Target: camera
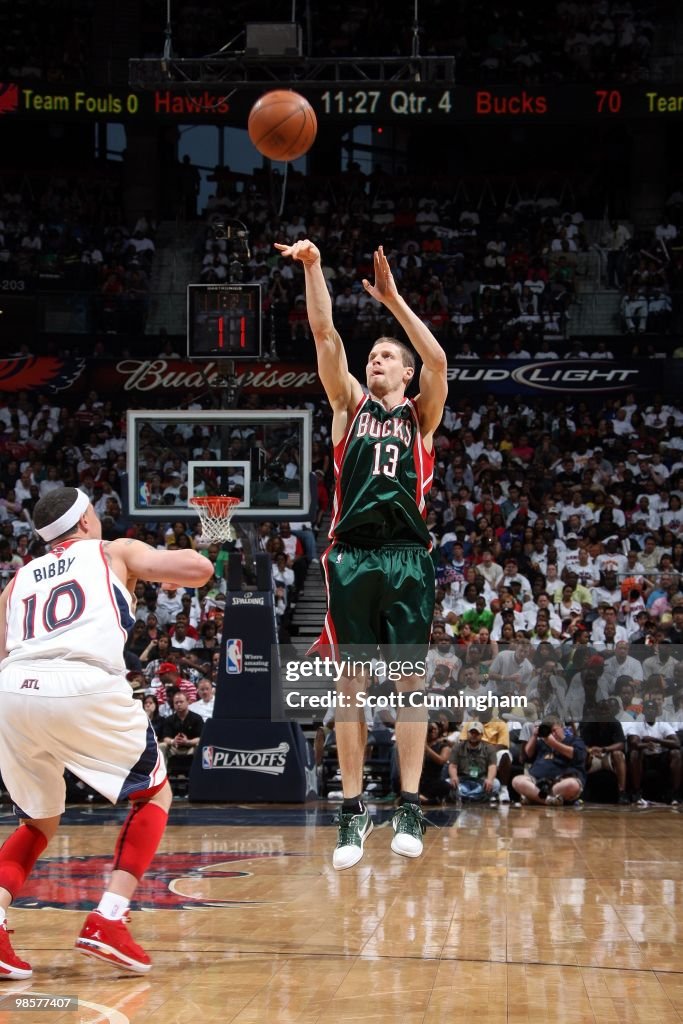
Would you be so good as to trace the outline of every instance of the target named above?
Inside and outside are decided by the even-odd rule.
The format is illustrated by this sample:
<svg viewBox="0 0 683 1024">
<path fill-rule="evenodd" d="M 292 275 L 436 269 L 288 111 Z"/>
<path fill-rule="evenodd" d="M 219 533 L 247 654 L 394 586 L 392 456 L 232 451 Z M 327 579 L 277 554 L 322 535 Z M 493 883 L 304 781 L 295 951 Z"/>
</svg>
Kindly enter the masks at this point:
<svg viewBox="0 0 683 1024">
<path fill-rule="evenodd" d="M 551 734 L 552 727 L 549 723 L 543 722 L 538 726 L 538 738 L 545 738 Z"/>
</svg>

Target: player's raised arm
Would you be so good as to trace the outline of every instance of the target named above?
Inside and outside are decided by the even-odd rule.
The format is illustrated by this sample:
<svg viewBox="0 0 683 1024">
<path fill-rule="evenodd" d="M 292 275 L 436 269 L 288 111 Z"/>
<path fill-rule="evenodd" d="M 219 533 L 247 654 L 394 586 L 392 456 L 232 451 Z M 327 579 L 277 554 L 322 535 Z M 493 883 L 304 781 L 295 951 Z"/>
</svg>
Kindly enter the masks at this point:
<svg viewBox="0 0 683 1024">
<path fill-rule="evenodd" d="M 389 310 L 402 326 L 422 361 L 417 402 L 421 428 L 425 440 L 440 424 L 447 395 L 447 357 L 436 338 L 405 301 L 399 293 L 382 246 L 374 252 L 375 281 L 373 286 L 367 279 L 362 280 L 365 290 Z"/>
<path fill-rule="evenodd" d="M 275 243 L 275 247 L 285 256 L 298 260 L 304 265 L 307 313 L 316 347 L 319 376 L 333 410 L 347 409 L 357 403 L 362 395 L 362 390 L 357 380 L 350 374 L 343 344 L 333 322 L 331 297 L 322 271 L 320 251 L 310 240 L 299 240 L 291 246 Z"/>
<path fill-rule="evenodd" d="M 164 551 L 156 549 L 138 540 L 121 538 L 110 542 L 105 542 L 105 551 L 111 559 L 114 570 L 122 581 L 125 580 L 130 589 L 130 580 L 139 579 L 161 582 L 181 587 L 185 586 L 198 587 L 206 583 L 214 575 L 214 566 L 211 561 L 194 550 Z"/>
</svg>

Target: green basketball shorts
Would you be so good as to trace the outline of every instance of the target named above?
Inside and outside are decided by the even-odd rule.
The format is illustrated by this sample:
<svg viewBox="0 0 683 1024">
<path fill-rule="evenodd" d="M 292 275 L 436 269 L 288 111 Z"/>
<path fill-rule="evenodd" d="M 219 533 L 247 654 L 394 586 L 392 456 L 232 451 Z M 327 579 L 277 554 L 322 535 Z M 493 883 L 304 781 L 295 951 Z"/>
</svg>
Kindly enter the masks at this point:
<svg viewBox="0 0 683 1024">
<path fill-rule="evenodd" d="M 389 657 L 394 647 L 414 646 L 420 657 L 424 658 L 431 631 L 435 599 L 435 575 L 432 557 L 425 547 L 409 543 L 367 549 L 335 540 L 322 556 L 321 563 L 327 590 L 328 608 L 323 632 L 311 651 L 326 649 L 325 653 L 335 658 L 364 653 L 373 658 L 379 645 L 385 657 Z M 409 652 L 400 652 L 402 656 L 410 657 Z"/>
</svg>

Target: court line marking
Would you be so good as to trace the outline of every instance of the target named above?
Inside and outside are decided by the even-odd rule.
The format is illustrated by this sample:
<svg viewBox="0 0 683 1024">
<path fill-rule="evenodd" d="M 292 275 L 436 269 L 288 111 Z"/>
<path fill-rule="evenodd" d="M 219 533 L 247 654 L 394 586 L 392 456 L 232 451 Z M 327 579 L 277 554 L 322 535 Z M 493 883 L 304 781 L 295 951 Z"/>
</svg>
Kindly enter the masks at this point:
<svg viewBox="0 0 683 1024">
<path fill-rule="evenodd" d="M 84 1000 L 79 998 L 79 1007 L 86 1007 L 94 1010 L 100 1013 L 99 1017 L 92 1021 L 88 1021 L 87 1024 L 130 1024 L 129 1018 L 118 1010 L 108 1006 Z"/>
</svg>

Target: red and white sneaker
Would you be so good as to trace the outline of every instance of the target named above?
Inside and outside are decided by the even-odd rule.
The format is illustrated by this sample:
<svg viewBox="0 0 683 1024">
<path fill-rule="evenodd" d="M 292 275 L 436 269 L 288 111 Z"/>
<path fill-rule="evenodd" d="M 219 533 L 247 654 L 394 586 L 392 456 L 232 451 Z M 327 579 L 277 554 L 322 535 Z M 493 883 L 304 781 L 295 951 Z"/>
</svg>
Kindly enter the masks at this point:
<svg viewBox="0 0 683 1024">
<path fill-rule="evenodd" d="M 133 939 L 126 927 L 130 920 L 129 915 L 118 921 L 110 921 L 95 911 L 89 914 L 75 944 L 75 948 L 84 955 L 93 957 L 124 970 L 144 975 L 151 969 L 152 963 L 148 955 Z"/>
<path fill-rule="evenodd" d="M 8 929 L 5 921 L 0 927 L 0 980 L 24 980 L 32 977 L 32 969 L 30 964 L 20 959 L 13 951 L 9 936 L 13 932 Z"/>
</svg>

